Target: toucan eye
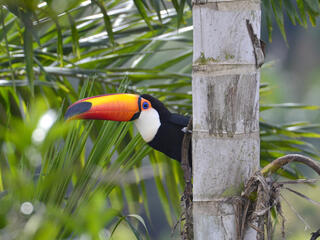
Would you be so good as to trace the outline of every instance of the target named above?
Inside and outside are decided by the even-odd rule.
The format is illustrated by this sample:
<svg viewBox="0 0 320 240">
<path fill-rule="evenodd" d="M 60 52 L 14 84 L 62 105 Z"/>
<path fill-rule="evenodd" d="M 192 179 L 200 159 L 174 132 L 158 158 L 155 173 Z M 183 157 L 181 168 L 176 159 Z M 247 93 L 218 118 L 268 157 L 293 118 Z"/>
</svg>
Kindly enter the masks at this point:
<svg viewBox="0 0 320 240">
<path fill-rule="evenodd" d="M 142 105 L 143 110 L 144 109 L 148 109 L 149 108 L 149 104 L 146 102 L 145 101 Z"/>
</svg>

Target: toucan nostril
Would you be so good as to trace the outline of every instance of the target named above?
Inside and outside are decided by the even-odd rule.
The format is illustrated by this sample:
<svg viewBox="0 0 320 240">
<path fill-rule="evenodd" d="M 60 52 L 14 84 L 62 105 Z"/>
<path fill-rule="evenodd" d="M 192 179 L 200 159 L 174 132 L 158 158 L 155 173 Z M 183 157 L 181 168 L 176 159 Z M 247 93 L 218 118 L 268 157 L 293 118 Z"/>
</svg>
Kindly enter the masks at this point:
<svg viewBox="0 0 320 240">
<path fill-rule="evenodd" d="M 68 108 L 68 109 L 65 115 L 65 119 L 68 119 L 74 116 L 85 112 L 91 109 L 92 103 L 88 102 L 79 102 L 81 103 L 77 103 Z"/>
</svg>

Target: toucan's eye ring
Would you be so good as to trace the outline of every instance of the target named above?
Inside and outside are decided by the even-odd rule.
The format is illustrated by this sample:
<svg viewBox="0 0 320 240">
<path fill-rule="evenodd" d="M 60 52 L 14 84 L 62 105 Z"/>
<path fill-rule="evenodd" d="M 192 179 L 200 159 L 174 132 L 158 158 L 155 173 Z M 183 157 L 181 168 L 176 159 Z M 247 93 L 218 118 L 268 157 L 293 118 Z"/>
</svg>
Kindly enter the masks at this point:
<svg viewBox="0 0 320 240">
<path fill-rule="evenodd" d="M 148 109 L 149 107 L 149 106 L 148 102 L 143 102 L 142 107 L 144 109 Z"/>
</svg>

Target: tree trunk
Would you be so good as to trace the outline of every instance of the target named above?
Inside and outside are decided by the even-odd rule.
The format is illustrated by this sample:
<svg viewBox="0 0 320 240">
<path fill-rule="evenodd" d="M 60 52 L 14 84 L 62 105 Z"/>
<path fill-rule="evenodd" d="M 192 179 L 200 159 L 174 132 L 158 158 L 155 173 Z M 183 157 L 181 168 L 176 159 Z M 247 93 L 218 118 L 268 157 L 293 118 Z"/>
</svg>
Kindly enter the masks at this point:
<svg viewBox="0 0 320 240">
<path fill-rule="evenodd" d="M 260 36 L 261 13 L 259 0 L 194 0 L 193 11 L 194 38 L 193 71 L 192 89 L 193 93 L 193 195 L 194 238 L 199 240 L 210 239 L 237 239 L 236 233 L 234 209 L 230 198 L 239 195 L 244 183 L 259 167 L 260 142 L 259 137 L 259 71 L 256 66 L 256 59 L 253 45 L 246 22 L 248 19 L 258 39 Z M 248 228 L 245 239 L 255 239 L 255 231 Z"/>
</svg>

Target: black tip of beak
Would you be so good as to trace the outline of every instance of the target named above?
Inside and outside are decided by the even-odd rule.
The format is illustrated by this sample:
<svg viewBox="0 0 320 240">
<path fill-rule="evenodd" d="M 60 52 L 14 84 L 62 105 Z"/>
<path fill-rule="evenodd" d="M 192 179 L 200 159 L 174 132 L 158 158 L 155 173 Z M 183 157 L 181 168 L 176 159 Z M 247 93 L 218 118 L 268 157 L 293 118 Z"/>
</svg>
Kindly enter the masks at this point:
<svg viewBox="0 0 320 240">
<path fill-rule="evenodd" d="M 85 112 L 91 109 L 92 103 L 88 102 L 79 102 L 69 107 L 64 117 L 65 119 L 66 120 L 74 116 Z"/>
</svg>

